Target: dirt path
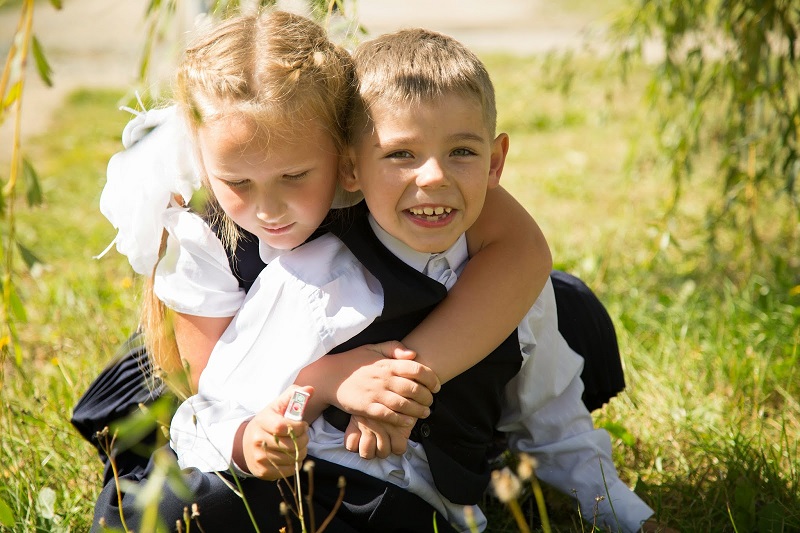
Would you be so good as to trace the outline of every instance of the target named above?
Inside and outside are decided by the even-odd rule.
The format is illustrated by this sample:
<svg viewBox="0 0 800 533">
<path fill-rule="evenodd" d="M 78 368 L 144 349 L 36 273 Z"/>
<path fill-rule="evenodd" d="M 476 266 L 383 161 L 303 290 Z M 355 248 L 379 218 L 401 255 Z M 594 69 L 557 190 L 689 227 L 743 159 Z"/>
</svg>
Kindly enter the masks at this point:
<svg viewBox="0 0 800 533">
<path fill-rule="evenodd" d="M 60 105 L 65 95 L 80 87 L 131 87 L 135 82 L 138 63 L 145 37 L 144 13 L 148 0 L 65 0 L 63 10 L 57 11 L 44 1 L 36 5 L 34 29 L 45 50 L 52 67 L 54 86 L 50 88 L 43 85 L 31 66 L 23 101 L 23 138 L 43 133 L 48 127 L 51 113 Z M 477 51 L 504 51 L 522 53 L 534 53 L 576 45 L 596 13 L 566 14 L 558 8 L 558 2 L 539 0 L 496 0 L 487 8 L 486 0 L 360 0 L 357 7 L 360 21 L 373 35 L 409 26 L 422 26 L 452 35 Z M 154 79 L 166 77 L 181 46 L 179 41 L 192 26 L 194 0 L 182 0 L 182 12 L 170 29 L 171 41 L 162 45 L 156 57 Z M 0 11 L 0 51 L 5 58 L 17 21 L 18 10 L 11 8 Z M 11 142 L 11 119 L 0 127 L 0 161 L 8 161 Z"/>
</svg>

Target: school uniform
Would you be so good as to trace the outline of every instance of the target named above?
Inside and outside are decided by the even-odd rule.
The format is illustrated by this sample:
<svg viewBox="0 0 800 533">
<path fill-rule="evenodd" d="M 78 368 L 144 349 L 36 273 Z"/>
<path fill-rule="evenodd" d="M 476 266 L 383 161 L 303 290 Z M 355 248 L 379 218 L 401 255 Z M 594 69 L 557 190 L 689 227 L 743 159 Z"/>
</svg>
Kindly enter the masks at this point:
<svg viewBox="0 0 800 533">
<path fill-rule="evenodd" d="M 331 428 L 326 426 L 327 421 L 322 420 L 315 424 L 312 430 L 317 430 L 317 425 L 320 426 L 319 430 L 321 435 L 326 435 L 326 437 L 330 437 L 330 435 L 336 435 Z M 409 491 L 401 491 L 398 493 L 395 487 L 388 487 L 384 484 L 378 489 L 386 491 L 387 495 L 390 491 L 394 494 L 392 498 L 389 498 L 390 501 L 398 501 L 397 494 L 403 494 Z M 206 495 L 210 494 L 208 493 L 208 484 L 213 485 L 215 481 L 211 480 L 207 480 L 203 483 L 197 483 L 196 490 L 202 490 L 200 489 L 206 490 Z M 382 278 L 381 281 L 384 284 L 391 285 L 392 281 L 386 279 L 386 276 L 395 269 L 384 269 L 385 270 L 381 275 Z M 396 299 L 391 301 L 389 306 L 386 309 L 382 309 L 384 315 L 389 315 L 390 308 L 395 306 L 399 303 L 403 303 L 398 299 Z M 435 483 L 433 483 L 431 479 L 430 479 L 425 482 L 428 483 L 428 489 L 418 489 L 424 494 L 426 490 L 436 492 Z M 386 334 L 390 336 L 382 338 L 377 336 L 376 340 L 384 340 L 387 338 L 400 338 L 406 333 L 399 333 L 392 335 L 387 330 Z M 433 506 L 440 510 L 440 514 L 446 514 L 447 508 L 445 507 L 449 504 L 445 504 L 437 505 Z M 430 308 L 432 308 L 438 300 L 435 298 L 441 299 L 445 293 L 440 289 L 439 295 L 435 297 L 431 303 Z M 361 459 L 355 454 L 351 454 L 350 452 L 345 452 L 347 455 L 346 459 L 353 460 L 357 461 Z M 196 471 L 192 471 L 188 476 L 190 478 L 195 477 L 201 479 L 205 478 Z M 321 449 L 319 455 L 324 455 L 331 452 L 331 447 L 329 445 L 327 448 Z M 403 471 L 412 472 L 417 472 L 418 468 L 411 467 L 407 469 L 403 469 Z M 364 494 L 368 494 L 372 490 L 374 493 L 375 487 L 371 487 L 365 490 L 364 489 Z M 110 506 L 109 508 L 113 510 L 114 502 L 110 501 L 106 501 L 105 504 Z M 258 482 L 248 481 L 248 485 L 254 486 L 258 486 Z M 225 488 L 223 484 L 216 488 L 219 490 L 227 490 L 227 486 Z M 422 424 L 415 430 L 419 435 L 422 430 Z M 111 514 L 113 517 L 113 513 L 104 513 L 99 510 L 98 514 L 102 516 L 103 514 L 107 515 Z M 373 476 L 372 479 L 391 479 L 390 477 L 386 478 L 382 477 L 377 477 Z M 384 501 L 383 507 L 380 505 L 376 505 L 375 508 L 383 508 L 387 508 Z M 513 423 L 508 421 L 509 427 L 513 429 Z M 479 473 L 479 477 L 485 476 L 484 472 Z M 339 468 L 335 465 L 333 467 L 334 472 Z M 100 501 L 98 503 L 98 508 L 104 502 Z M 350 491 L 355 491 L 355 487 L 351 487 Z M 213 498 L 205 498 L 210 501 L 213 501 Z M 365 332 L 368 332 L 369 330 L 368 324 Z M 375 502 L 374 497 L 372 500 L 368 500 L 373 503 Z M 370 508 L 362 505 L 362 509 Z M 573 370 L 579 370 L 579 365 Z M 447 457 L 447 454 L 438 454 L 446 457 Z M 374 466 L 379 463 L 369 463 Z M 441 532 L 442 526 L 440 523 L 439 529 Z M 420 457 L 427 457 L 421 453 Z M 442 506 L 444 506 L 444 512 L 441 511 Z M 420 483 L 419 486 L 425 485 L 425 483 Z M 328 445 L 330 444 L 330 440 L 326 441 Z M 608 470 L 609 466 L 606 464 L 606 470 Z M 320 486 L 319 483 L 314 484 L 318 487 Z M 425 452 L 424 451 L 424 448 L 421 448 L 421 452 Z M 111 491 L 106 490 L 108 491 L 104 491 L 104 494 Z M 311 454 L 313 455 L 316 451 L 312 451 Z M 401 481 L 401 484 L 395 486 L 403 486 Z M 338 460 L 343 458 L 335 457 Z M 357 465 L 350 465 L 353 466 L 357 466 L 357 470 L 359 469 Z M 214 490 L 211 490 L 210 493 L 214 493 Z M 370 243 L 370 248 L 373 244 L 375 243 Z M 354 344 L 354 345 L 362 344 L 359 341 L 358 344 Z M 517 353 L 517 358 L 519 358 L 519 353 Z M 379 326 L 374 326 L 373 329 L 374 329 Z M 210 376 L 215 374 L 209 373 Z M 473 394 L 470 396 L 475 397 L 475 395 Z M 415 297 L 414 301 L 418 301 Z M 341 448 L 338 452 L 342 452 Z M 367 338 L 362 336 L 362 339 Z M 241 387 L 242 390 L 246 387 Z M 610 468 L 613 470 L 613 465 Z M 456 478 L 451 479 L 458 479 L 458 477 L 454 477 Z M 365 498 L 361 497 L 362 501 Z M 363 250 L 361 254 L 363 257 Z M 390 256 L 394 257 L 391 253 Z M 379 249 L 381 248 L 379 243 Z M 383 326 L 385 328 L 385 322 Z M 432 490 L 431 487 L 435 487 Z M 173 507 L 177 507 L 174 504 Z M 435 289 L 433 292 L 436 293 Z M 372 514 L 375 515 L 374 511 Z M 430 521 L 427 522 L 429 525 Z M 398 313 L 401 315 L 403 313 Z M 238 263 L 241 265 L 241 262 Z M 180 504 L 177 505 L 180 507 Z M 430 428 L 430 424 L 428 427 Z M 434 428 L 437 426 L 433 426 Z M 412 484 L 413 486 L 413 479 Z M 101 499 L 102 501 L 102 494 Z"/>
</svg>

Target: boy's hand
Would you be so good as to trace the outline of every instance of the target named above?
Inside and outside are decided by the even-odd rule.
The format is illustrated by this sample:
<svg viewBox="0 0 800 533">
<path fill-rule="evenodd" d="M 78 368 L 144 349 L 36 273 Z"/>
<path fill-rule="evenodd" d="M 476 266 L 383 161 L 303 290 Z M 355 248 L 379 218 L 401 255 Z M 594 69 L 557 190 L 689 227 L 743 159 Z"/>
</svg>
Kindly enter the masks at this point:
<svg viewBox="0 0 800 533">
<path fill-rule="evenodd" d="M 350 419 L 345 435 L 345 448 L 352 452 L 357 453 L 363 458 L 372 459 L 376 457 L 385 458 L 392 454 L 400 455 L 406 452 L 408 440 L 413 426 L 407 426 L 401 427 L 383 423 L 379 421 L 353 415 Z"/>
<path fill-rule="evenodd" d="M 306 457 L 308 440 L 308 423 L 301 421 L 294 421 L 284 417 L 284 413 L 296 387 L 290 387 L 277 399 L 257 414 L 254 418 L 240 426 L 234 445 L 234 460 L 239 467 L 248 471 L 255 476 L 267 480 L 275 480 L 294 475 L 296 461 L 301 461 Z M 300 387 L 303 391 L 313 394 L 313 387 Z"/>
<path fill-rule="evenodd" d="M 434 372 L 427 367 L 413 360 L 415 352 L 406 349 L 397 340 L 374 345 L 366 345 L 335 356 L 342 364 L 342 372 L 347 374 L 336 392 L 336 399 L 339 406 L 350 414 L 381 421 L 387 424 L 410 429 L 418 418 L 424 418 L 429 415 L 434 393 L 440 389 L 440 383 Z"/>
</svg>

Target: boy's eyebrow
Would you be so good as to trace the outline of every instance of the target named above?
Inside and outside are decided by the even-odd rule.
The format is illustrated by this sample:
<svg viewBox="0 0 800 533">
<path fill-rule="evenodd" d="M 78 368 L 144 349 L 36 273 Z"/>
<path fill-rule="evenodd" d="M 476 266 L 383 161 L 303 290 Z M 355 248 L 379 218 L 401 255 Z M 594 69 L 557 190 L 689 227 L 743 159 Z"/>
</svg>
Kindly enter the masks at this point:
<svg viewBox="0 0 800 533">
<path fill-rule="evenodd" d="M 381 148 L 390 145 L 400 145 L 421 142 L 420 139 L 414 136 L 395 136 L 397 137 L 379 138 L 374 144 L 374 148 Z M 485 142 L 485 137 L 479 134 L 472 132 L 458 132 L 447 137 L 447 140 L 451 142 L 456 141 L 466 141 Z"/>
<path fill-rule="evenodd" d="M 468 141 L 485 142 L 485 137 L 479 134 L 472 132 L 463 132 L 454 134 L 449 137 L 450 140 L 459 141 L 459 140 Z"/>
</svg>

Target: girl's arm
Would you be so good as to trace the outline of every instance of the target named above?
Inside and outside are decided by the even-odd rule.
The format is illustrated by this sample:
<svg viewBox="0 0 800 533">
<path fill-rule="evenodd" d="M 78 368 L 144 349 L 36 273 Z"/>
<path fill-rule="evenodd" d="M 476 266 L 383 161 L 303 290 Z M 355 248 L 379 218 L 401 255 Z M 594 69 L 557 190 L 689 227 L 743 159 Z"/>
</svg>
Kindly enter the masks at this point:
<svg viewBox="0 0 800 533">
<path fill-rule="evenodd" d="M 201 373 L 207 364 L 213 348 L 234 317 L 205 317 L 172 312 L 175 337 L 181 359 L 188 367 L 189 377 L 192 393 L 197 391 Z"/>
</svg>

